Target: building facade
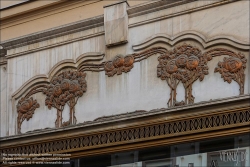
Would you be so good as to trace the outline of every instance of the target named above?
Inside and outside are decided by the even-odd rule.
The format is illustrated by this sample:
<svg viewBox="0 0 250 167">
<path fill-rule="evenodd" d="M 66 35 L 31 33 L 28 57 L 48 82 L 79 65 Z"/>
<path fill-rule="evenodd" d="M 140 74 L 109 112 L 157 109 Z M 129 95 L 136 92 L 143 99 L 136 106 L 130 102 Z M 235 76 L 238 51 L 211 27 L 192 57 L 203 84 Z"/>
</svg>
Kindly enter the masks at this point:
<svg viewBox="0 0 250 167">
<path fill-rule="evenodd" d="M 250 107 L 249 12 L 250 1 L 238 0 L 218 0 L 204 1 L 190 0 L 146 1 L 99 1 L 71 1 L 67 0 L 49 1 L 36 1 L 30 0 L 1 7 L 1 40 L 0 75 L 1 93 L 0 114 L 1 124 L 0 143 L 1 163 L 5 166 L 18 166 L 21 161 L 12 161 L 5 159 L 20 154 L 28 154 L 32 158 L 39 156 L 34 154 L 43 154 L 39 157 L 62 154 L 70 159 L 59 165 L 43 162 L 43 166 L 102 167 L 152 167 L 233 166 L 250 167 Z M 27 163 L 36 163 L 27 159 Z"/>
</svg>

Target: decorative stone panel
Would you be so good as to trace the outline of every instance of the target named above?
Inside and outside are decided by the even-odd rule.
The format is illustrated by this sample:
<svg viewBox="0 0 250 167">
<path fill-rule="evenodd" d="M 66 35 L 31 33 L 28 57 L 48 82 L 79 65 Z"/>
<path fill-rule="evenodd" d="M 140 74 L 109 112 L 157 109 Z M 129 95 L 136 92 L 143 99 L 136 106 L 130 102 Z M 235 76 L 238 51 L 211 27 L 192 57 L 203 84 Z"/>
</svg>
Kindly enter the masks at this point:
<svg viewBox="0 0 250 167">
<path fill-rule="evenodd" d="M 128 41 L 128 20 L 127 7 L 128 5 L 126 1 L 122 1 L 115 4 L 109 5 L 104 7 L 104 17 L 105 37 L 105 41 L 107 46 L 112 46 L 117 45 L 123 43 L 127 43 Z"/>
</svg>

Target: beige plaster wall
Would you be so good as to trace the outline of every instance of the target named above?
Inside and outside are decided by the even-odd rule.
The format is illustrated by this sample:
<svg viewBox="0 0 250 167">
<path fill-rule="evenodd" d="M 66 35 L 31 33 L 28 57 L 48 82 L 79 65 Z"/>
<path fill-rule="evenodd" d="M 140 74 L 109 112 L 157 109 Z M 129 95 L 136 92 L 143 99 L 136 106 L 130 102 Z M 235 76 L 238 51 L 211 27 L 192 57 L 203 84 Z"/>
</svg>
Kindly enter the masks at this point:
<svg viewBox="0 0 250 167">
<path fill-rule="evenodd" d="M 62 60 L 69 59 L 74 60 L 82 54 L 88 52 L 105 52 L 104 62 L 117 54 L 130 54 L 134 52 L 132 46 L 141 42 L 150 37 L 161 33 L 172 36 L 187 30 L 193 30 L 205 35 L 208 39 L 219 35 L 224 36 L 231 36 L 240 41 L 248 42 L 249 32 L 249 14 L 248 1 L 240 1 L 220 6 L 202 10 L 192 13 L 160 20 L 150 23 L 129 28 L 129 43 L 111 48 L 107 48 L 105 42 L 105 36 L 101 34 L 69 43 L 59 43 L 75 36 L 85 36 L 103 31 L 103 27 L 96 28 L 65 36 L 10 50 L 8 50 L 8 57 L 20 53 L 17 57 L 9 58 L 7 68 L 7 107 L 8 115 L 1 111 L 2 127 L 1 132 L 1 136 L 12 135 L 16 135 L 16 123 L 17 113 L 15 108 L 12 108 L 12 94 L 22 86 L 25 82 L 39 74 L 47 74 L 54 65 Z M 149 110 L 159 108 L 167 107 L 167 102 L 169 98 L 170 90 L 166 82 L 157 77 L 158 55 L 154 55 L 147 59 L 135 64 L 130 72 L 109 77 L 103 72 L 87 72 L 87 82 L 88 86 L 87 91 L 79 100 L 75 108 L 76 111 L 77 123 L 81 123 L 85 121 L 92 121 L 98 117 L 135 111 L 136 110 Z M 219 73 L 214 73 L 214 69 L 217 65 L 218 61 L 222 61 L 224 56 L 214 58 L 208 63 L 209 67 L 209 73 L 202 82 L 197 80 L 193 85 L 193 94 L 195 97 L 195 102 L 208 101 L 211 99 L 226 98 L 239 95 L 239 86 L 234 81 L 230 84 L 224 82 Z M 22 133 L 37 129 L 48 128 L 53 128 L 56 114 L 55 110 L 48 110 L 44 104 L 45 97 L 42 93 L 32 96 L 37 99 L 41 107 L 35 113 L 32 119 L 28 121 L 24 121 L 22 125 Z M 244 94 L 250 93 L 249 86 L 249 53 L 246 51 L 240 51 L 245 54 L 248 60 L 246 72 L 245 90 Z M 130 23 L 140 21 L 157 16 L 157 12 L 129 19 Z M 177 89 L 177 100 L 180 101 L 184 99 L 184 90 L 181 83 Z M 203 50 L 202 45 L 196 41 L 188 39 L 177 44 L 185 42 L 193 44 Z M 69 109 L 65 108 L 63 112 L 63 121 L 67 121 Z M 224 45 L 212 46 L 215 47 L 224 47 L 237 52 L 240 50 Z M 158 46 L 163 46 L 169 49 L 173 48 L 170 45 L 159 43 Z M 53 46 L 42 50 L 37 49 L 38 47 Z M 159 12 L 165 13 L 171 9 L 167 9 Z M 195 2 L 191 5 L 196 5 L 201 2 Z M 40 120 L 46 120 L 46 125 Z M 17 104 L 16 100 L 13 106 Z M 224 13 L 221 11 L 229 11 Z"/>
<path fill-rule="evenodd" d="M 1 9 L 6 7 L 14 5 L 25 1 L 26 0 L 0 0 L 0 5 Z"/>
<path fill-rule="evenodd" d="M 223 5 L 216 6 L 207 9 L 196 11 L 194 10 L 199 7 L 211 5 L 217 1 L 198 1 L 196 2 L 190 3 L 178 6 L 165 10 L 161 10 L 156 12 L 143 15 L 135 17 L 129 19 L 130 29 L 130 37 L 133 42 L 128 44 L 133 45 L 134 43 L 138 43 L 153 35 L 160 33 L 165 33 L 168 35 L 173 36 L 182 32 L 191 30 L 199 32 L 203 34 L 207 39 L 212 38 L 218 36 L 229 36 L 244 42 L 249 42 L 249 30 L 250 28 L 248 23 L 250 22 L 249 9 L 250 1 L 238 1 L 231 3 Z M 144 32 L 142 36 L 136 34 L 139 30 Z M 158 21 L 153 21 L 158 19 L 156 18 L 163 18 Z M 132 26 L 138 24 L 141 26 Z M 186 13 L 182 11 L 189 11 Z M 180 15 L 181 12 L 185 13 Z M 190 12 L 192 10 L 195 12 Z"/>
<path fill-rule="evenodd" d="M 120 0 L 115 0 L 107 1 L 109 0 L 102 1 L 98 0 L 88 1 L 68 1 L 63 3 L 59 1 L 36 1 L 5 10 L 1 11 L 1 20 L 0 31 L 1 41 L 3 41 L 37 32 L 60 26 L 71 23 L 79 21 L 85 19 L 97 16 L 104 14 L 104 6 L 118 2 Z M 148 1 L 137 1 L 129 0 L 128 2 L 130 6 L 132 6 L 147 2 Z M 11 3 L 2 3 L 7 4 L 13 4 Z"/>
</svg>

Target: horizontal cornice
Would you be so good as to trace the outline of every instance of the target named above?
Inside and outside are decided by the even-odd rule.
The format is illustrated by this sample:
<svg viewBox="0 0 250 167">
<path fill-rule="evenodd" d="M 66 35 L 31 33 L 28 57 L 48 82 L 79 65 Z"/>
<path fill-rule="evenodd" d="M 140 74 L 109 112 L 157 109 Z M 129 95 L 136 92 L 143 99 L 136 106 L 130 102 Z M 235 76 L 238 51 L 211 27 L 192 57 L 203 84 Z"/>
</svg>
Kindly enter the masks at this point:
<svg viewBox="0 0 250 167">
<path fill-rule="evenodd" d="M 0 48 L 0 57 L 3 57 L 7 54 L 7 50 L 3 48 Z"/>
<path fill-rule="evenodd" d="M 104 17 L 105 16 L 102 15 L 95 17 L 76 22 L 50 29 L 35 33 L 20 37 L 4 41 L 1 42 L 1 46 L 2 44 L 7 50 L 12 49 L 47 40 L 66 35 L 82 31 L 96 27 L 104 26 Z M 195 1 L 197 0 L 180 0 L 176 1 L 172 0 L 170 1 L 155 1 L 146 3 L 132 7 L 128 8 L 127 12 L 128 12 L 129 19 L 130 18 L 146 14 L 165 9 L 185 4 L 186 3 L 190 3 Z M 164 18 L 160 17 L 152 20 L 137 22 L 138 23 L 130 23 L 129 26 L 130 27 L 146 24 L 149 22 L 157 21 Z M 193 7 L 192 11 L 188 10 L 180 9 L 185 11 L 179 11 L 176 13 L 181 14 L 197 11 L 195 10 L 200 10 L 202 9 L 199 5 L 199 8 Z M 215 3 L 215 5 L 220 5 L 232 2 L 237 0 L 218 0 L 218 3 Z M 177 15 L 174 13 L 172 13 L 168 16 L 163 17 L 173 17 Z M 213 5 L 208 5 L 204 2 L 204 6 L 209 7 L 213 7 Z"/>
<path fill-rule="evenodd" d="M 5 41 L 4 41 L 0 44 L 3 45 L 7 50 L 31 44 L 36 43 L 47 40 L 66 35 L 74 33 L 97 27 L 103 26 L 104 24 L 104 16 L 102 15 L 96 17 L 69 24 L 58 27 L 40 32 L 35 33 L 17 38 Z"/>
<path fill-rule="evenodd" d="M 63 128 L 54 131 L 47 129 L 48 133 L 38 131 L 17 136 L 6 137 L 0 139 L 0 153 L 23 154 L 38 154 L 47 153 L 51 154 L 58 153 L 70 153 L 72 158 L 79 158 L 79 157 L 130 150 L 164 145 L 168 145 L 205 139 L 209 139 L 219 137 L 249 133 L 250 117 L 250 106 L 249 102 L 250 94 L 241 96 L 224 99 L 219 99 L 208 102 L 203 102 L 192 105 L 167 109 L 159 109 L 148 111 L 136 111 L 132 113 L 102 118 L 96 120 L 90 123 L 82 124 L 73 127 Z M 112 118 L 112 120 L 105 120 L 108 119 Z"/>
<path fill-rule="evenodd" d="M 146 11 L 143 11 L 143 7 L 148 5 L 139 5 L 137 10 L 132 11 L 129 16 L 133 16 L 134 18 L 130 20 L 129 24 L 129 28 L 147 24 L 165 19 L 166 19 L 194 12 L 214 7 L 218 6 L 223 5 L 237 1 L 241 1 L 239 0 L 213 0 L 207 1 L 187 0 L 184 0 L 180 1 L 175 1 L 175 3 L 169 3 L 161 4 L 161 2 L 155 2 L 150 5 L 155 6 L 155 8 L 146 8 Z M 147 18 L 140 18 L 140 16 L 146 14 L 156 12 L 158 12 L 164 9 L 168 9 L 166 13 L 158 14 L 146 17 Z"/>
<path fill-rule="evenodd" d="M 0 57 L 0 65 L 4 65 L 7 64 L 7 59 L 2 57 Z"/>
<path fill-rule="evenodd" d="M 5 56 L 7 54 L 7 50 L 3 48 L 0 46 L 0 65 L 2 65 L 7 64 L 7 60 Z"/>
<path fill-rule="evenodd" d="M 174 119 L 183 119 L 189 114 L 194 115 L 192 116 L 199 115 L 200 113 L 204 114 L 213 112 L 233 109 L 240 108 L 250 107 L 250 103 L 249 102 L 250 98 L 250 94 L 243 95 L 226 98 L 210 100 L 211 101 L 204 101 L 193 104 L 168 108 L 155 109 L 148 111 L 141 110 L 117 115 L 108 116 L 100 117 L 92 121 L 83 122 L 76 125 L 59 128 L 55 129 L 53 128 L 49 128 L 31 131 L 23 134 L 4 137 L 1 137 L 0 140 L 1 145 L 3 145 L 4 141 L 25 140 L 28 138 L 33 137 L 44 135 L 47 136 L 47 135 L 52 136 L 55 134 L 62 132 L 68 136 L 71 136 L 66 133 L 70 133 L 73 131 L 78 131 L 91 133 L 101 130 L 98 128 L 106 129 L 102 127 L 107 126 L 107 129 L 113 129 L 114 124 L 123 122 L 125 125 L 119 127 L 125 127 L 131 124 L 131 120 L 136 123 L 142 120 L 144 121 L 148 119 L 152 122 L 156 121 L 159 122 L 162 117 L 163 119 L 162 121 Z M 170 115 L 168 114 L 176 116 L 174 117 L 165 118 L 163 115 Z M 84 129 L 89 129 L 85 132 Z M 79 132 L 75 133 L 79 135 Z M 149 119 L 153 118 L 153 120 Z"/>
<path fill-rule="evenodd" d="M 180 5 L 192 2 L 198 0 L 169 0 L 165 1 L 160 0 L 156 1 L 152 1 L 148 3 L 139 4 L 139 5 L 128 8 L 128 10 L 127 10 L 129 18 L 130 18 L 146 14 L 154 12 L 165 9 Z"/>
<path fill-rule="evenodd" d="M 58 5 L 58 4 L 63 2 L 66 0 L 59 0 L 47 2 L 41 2 L 34 0 L 23 0 L 25 1 L 15 3 L 15 4 L 8 6 L 5 7 L 0 9 L 0 10 L 2 14 L 0 17 L 1 20 L 8 18 L 12 18 L 16 16 L 20 16 L 20 15 L 25 13 L 29 13 L 33 11 L 35 11 L 39 9 L 46 8 L 49 6 Z"/>
<path fill-rule="evenodd" d="M 20 5 L 22 5 L 31 1 L 32 0 L 23 0 L 25 1 L 15 3 L 15 4 L 4 7 L 1 7 L 0 10 L 1 11 L 12 8 L 16 7 Z"/>
</svg>

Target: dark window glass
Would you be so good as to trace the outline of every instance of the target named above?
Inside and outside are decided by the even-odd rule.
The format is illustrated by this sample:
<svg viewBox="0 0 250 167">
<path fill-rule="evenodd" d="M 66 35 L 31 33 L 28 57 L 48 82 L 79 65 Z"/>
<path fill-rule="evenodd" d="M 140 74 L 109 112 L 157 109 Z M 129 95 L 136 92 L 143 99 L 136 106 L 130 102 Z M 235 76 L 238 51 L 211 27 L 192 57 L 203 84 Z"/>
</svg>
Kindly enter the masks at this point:
<svg viewBox="0 0 250 167">
<path fill-rule="evenodd" d="M 113 154 L 111 156 L 111 163 L 112 165 L 127 164 L 131 163 L 138 162 L 138 152 L 136 151 L 131 151 L 129 152 L 125 152 Z"/>
<path fill-rule="evenodd" d="M 225 138 L 213 140 L 205 141 L 201 141 L 200 144 L 200 151 L 199 151 L 200 153 L 211 152 L 221 150 L 233 149 L 235 144 L 234 137 L 229 137 L 231 138 Z"/>
<path fill-rule="evenodd" d="M 102 167 L 111 166 L 111 155 L 104 155 L 100 156 L 86 157 L 80 159 L 80 166 L 83 167 Z"/>
<path fill-rule="evenodd" d="M 246 135 L 231 136 L 222 138 L 218 138 L 207 140 L 203 140 L 194 142 L 190 142 L 167 146 L 161 146 L 142 149 L 124 152 L 119 152 L 107 155 L 96 156 L 90 157 L 84 157 L 80 159 L 80 167 L 103 167 L 119 165 L 124 164 L 129 164 L 137 162 L 150 166 L 150 165 L 155 163 L 159 166 L 163 165 L 164 167 L 170 165 L 170 166 L 177 165 L 176 163 L 180 163 L 180 160 L 176 160 L 182 156 L 193 155 L 201 153 L 207 153 L 209 161 L 208 164 L 210 164 L 212 159 L 216 161 L 221 165 L 219 161 L 219 154 L 216 153 L 222 150 L 227 150 L 246 147 L 250 147 L 250 134 L 244 134 Z M 192 161 L 186 163 L 186 166 L 192 166 Z"/>
<path fill-rule="evenodd" d="M 157 159 L 169 158 L 170 156 L 170 147 L 168 146 L 164 146 L 162 147 L 157 147 L 145 149 L 139 151 L 139 161 L 145 161 Z"/>
</svg>

